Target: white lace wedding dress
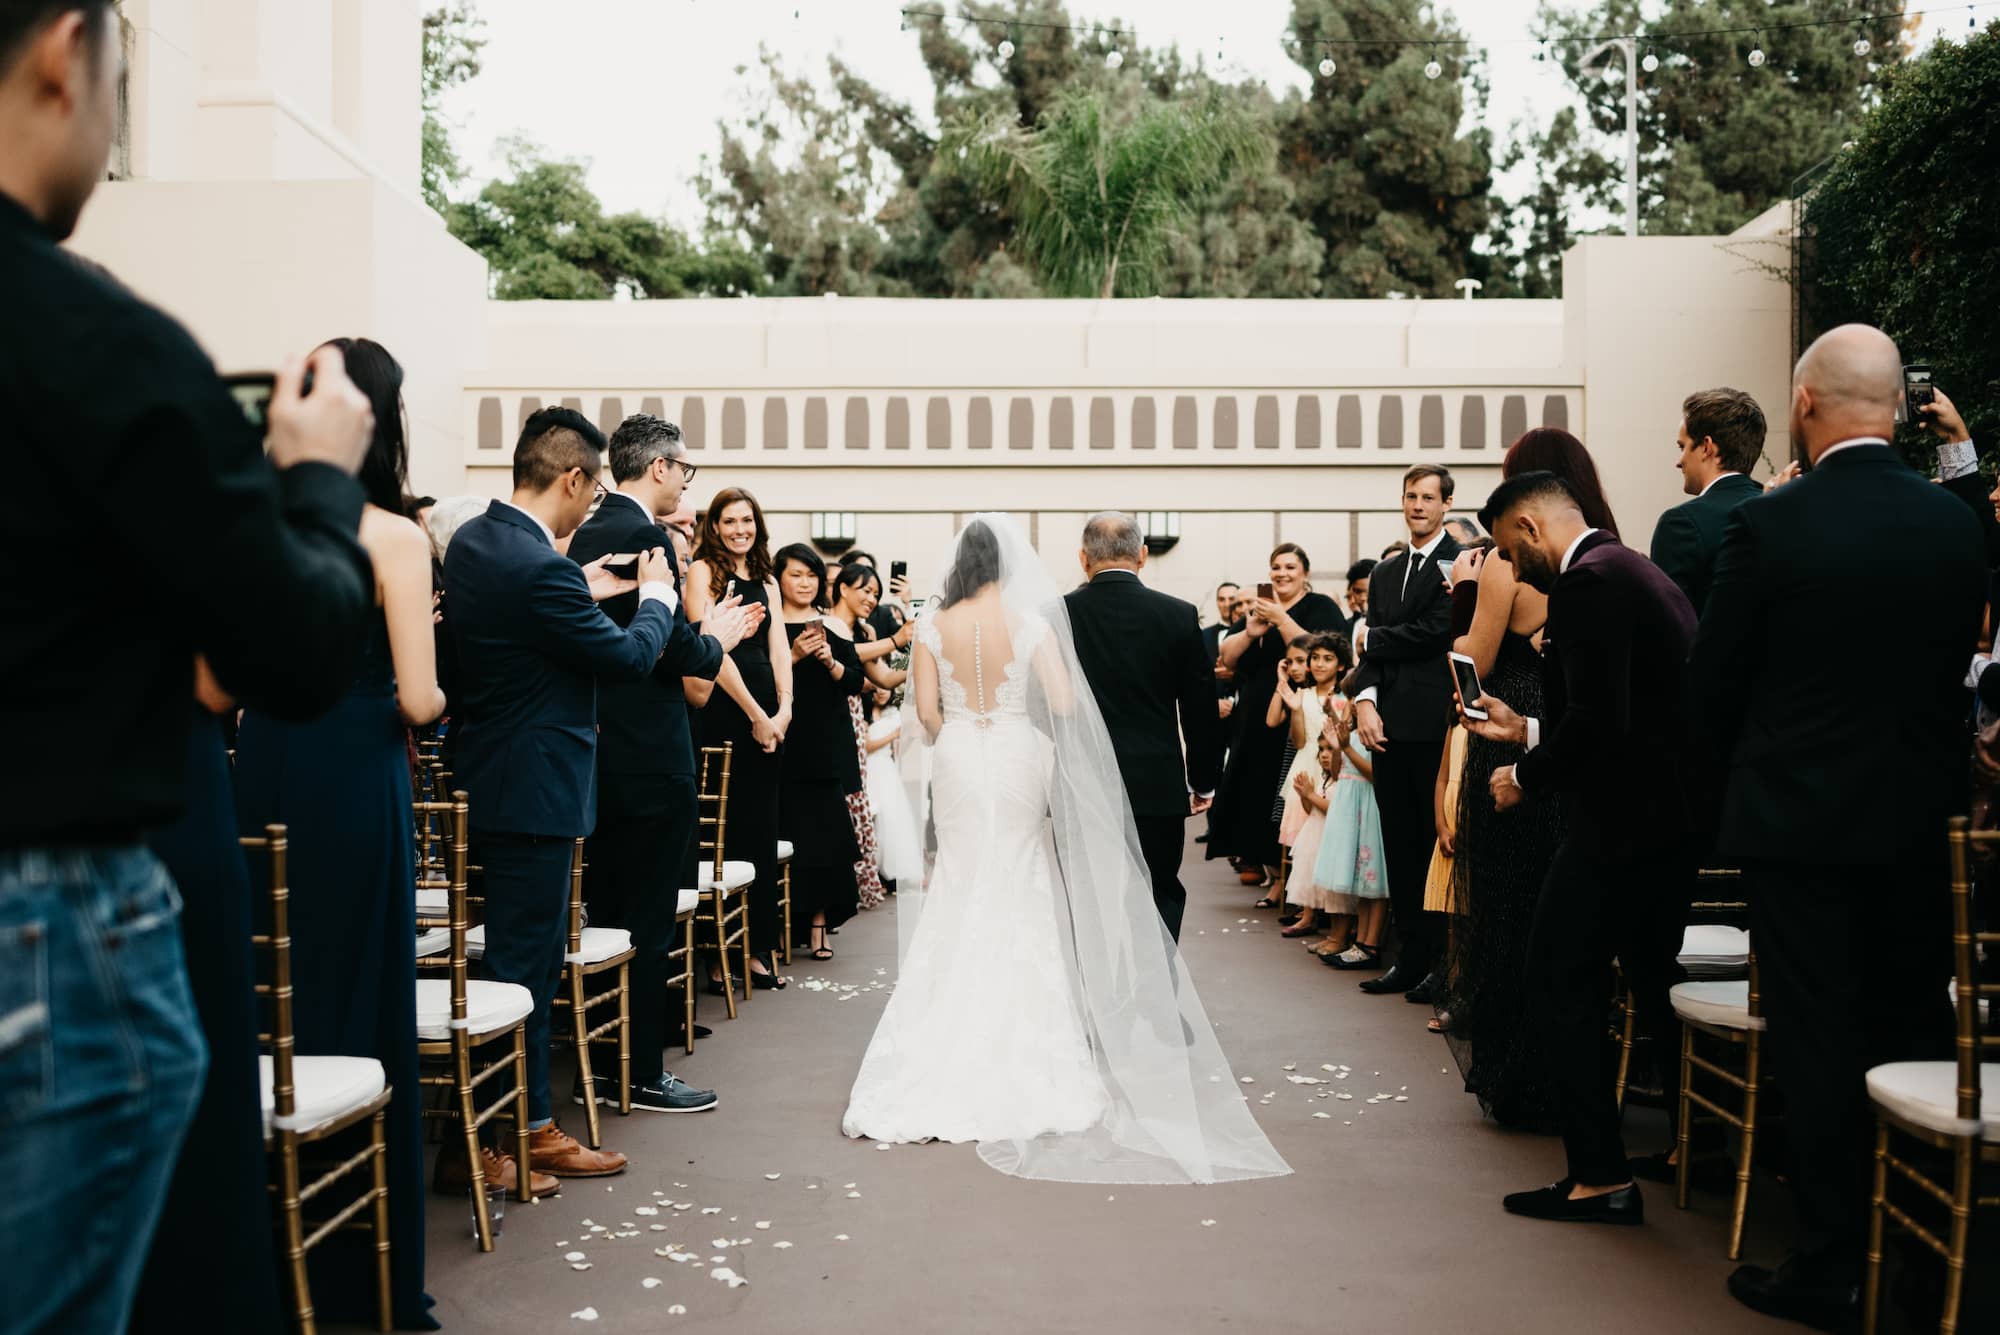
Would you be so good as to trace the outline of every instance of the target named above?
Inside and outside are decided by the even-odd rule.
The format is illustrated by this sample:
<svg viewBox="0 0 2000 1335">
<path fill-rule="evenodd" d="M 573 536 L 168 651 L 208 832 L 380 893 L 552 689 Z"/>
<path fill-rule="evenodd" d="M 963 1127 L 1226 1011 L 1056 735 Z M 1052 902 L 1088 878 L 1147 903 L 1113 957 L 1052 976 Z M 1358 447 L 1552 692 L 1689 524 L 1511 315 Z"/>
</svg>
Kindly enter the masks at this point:
<svg viewBox="0 0 2000 1335">
<path fill-rule="evenodd" d="M 842 1123 L 846 1135 L 892 1142 L 978 1141 L 980 1158 L 1000 1171 L 1027 1178 L 1098 1183 L 1210 1183 L 1289 1173 L 1251 1115 L 1176 946 L 1160 921 L 1111 741 L 1081 668 L 1061 593 L 1018 525 L 1002 514 L 970 520 L 944 564 L 941 603 L 921 617 L 898 754 L 912 824 L 936 849 L 928 876 L 899 885 L 895 911 L 902 943 L 899 980 L 862 1061 Z"/>
<path fill-rule="evenodd" d="M 933 745 L 931 801 L 938 853 L 924 906 L 892 998 L 867 1050 L 842 1124 L 846 1135 L 893 1142 L 1026 1140 L 1050 1132 L 1078 1132 L 1100 1121 L 1108 1099 L 1086 1037 L 1059 931 L 1060 904 L 1048 824 L 1048 745 L 1032 726 L 1026 707 L 1026 672 L 1049 627 L 1038 618 L 1026 620 L 983 713 L 975 704 L 988 683 L 975 679 L 971 697 L 943 650 L 934 619 L 920 618 L 917 635 L 937 662 L 942 725 Z M 983 676 L 983 633 L 975 676 Z"/>
</svg>

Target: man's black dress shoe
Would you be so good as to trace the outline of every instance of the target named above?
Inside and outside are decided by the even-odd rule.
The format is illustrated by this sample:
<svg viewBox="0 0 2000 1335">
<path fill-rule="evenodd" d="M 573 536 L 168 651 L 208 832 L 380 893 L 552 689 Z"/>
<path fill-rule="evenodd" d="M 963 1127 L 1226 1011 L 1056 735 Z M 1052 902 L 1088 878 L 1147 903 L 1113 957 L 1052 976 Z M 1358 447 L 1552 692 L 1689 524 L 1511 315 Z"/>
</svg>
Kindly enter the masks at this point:
<svg viewBox="0 0 2000 1335">
<path fill-rule="evenodd" d="M 1404 999 L 1411 1004 L 1434 1005 L 1443 999 L 1443 981 L 1434 971 L 1427 974 L 1417 986 L 1405 992 Z"/>
<path fill-rule="evenodd" d="M 1378 977 L 1361 982 L 1358 987 L 1365 993 L 1375 995 L 1406 991 L 1419 981 L 1413 971 L 1398 963 Z"/>
<path fill-rule="evenodd" d="M 1504 1198 L 1503 1205 L 1508 1212 L 1531 1218 L 1565 1222 L 1593 1222 L 1635 1225 L 1644 1223 L 1643 1200 L 1636 1185 L 1630 1185 L 1604 1194 L 1573 1200 L 1568 1197 L 1574 1183 L 1565 1179 L 1546 1188 L 1510 1194 Z"/>
<path fill-rule="evenodd" d="M 1861 1286 L 1857 1280 L 1804 1275 L 1789 1261 L 1775 1270 L 1757 1265 L 1742 1265 L 1729 1276 L 1728 1290 L 1735 1299 L 1761 1314 L 1791 1320 L 1823 1331 L 1848 1333 L 1860 1328 Z"/>
</svg>

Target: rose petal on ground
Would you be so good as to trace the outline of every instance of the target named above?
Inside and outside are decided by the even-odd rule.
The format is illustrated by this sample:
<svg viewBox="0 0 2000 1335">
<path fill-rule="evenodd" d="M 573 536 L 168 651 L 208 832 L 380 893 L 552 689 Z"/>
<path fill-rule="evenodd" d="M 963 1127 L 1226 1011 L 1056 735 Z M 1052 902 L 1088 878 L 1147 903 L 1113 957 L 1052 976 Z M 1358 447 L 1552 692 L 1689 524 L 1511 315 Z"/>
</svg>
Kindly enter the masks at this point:
<svg viewBox="0 0 2000 1335">
<path fill-rule="evenodd" d="M 711 1278 L 724 1282 L 732 1289 L 746 1285 L 748 1280 L 726 1267 L 718 1267 L 710 1271 Z"/>
<path fill-rule="evenodd" d="M 642 1286 L 647 1289 L 651 1289 L 659 1287 L 663 1281 L 655 1277 L 647 1277 L 642 1280 Z"/>
<path fill-rule="evenodd" d="M 586 1254 L 581 1251 L 571 1251 L 565 1254 L 564 1259 L 570 1262 L 580 1261 L 586 1259 Z"/>
<path fill-rule="evenodd" d="M 721 1207 L 706 1207 L 701 1210 L 702 1215 L 719 1215 L 721 1212 Z"/>
<path fill-rule="evenodd" d="M 595 1307 L 586 1307 L 570 1314 L 572 1319 L 583 1321 L 596 1321 L 599 1315 Z"/>
<path fill-rule="evenodd" d="M 1254 1084 L 1255 1080 L 1254 1077 L 1248 1076 L 1240 1077 L 1240 1083 L 1246 1085 Z"/>
<path fill-rule="evenodd" d="M 592 1263 L 587 1261 L 577 1262 L 572 1264 L 571 1268 L 576 1271 L 584 1271 L 592 1268 Z"/>
<path fill-rule="evenodd" d="M 687 1310 L 685 1306 L 680 1304 L 672 1304 L 667 1310 L 667 1315 L 685 1315 Z"/>
<path fill-rule="evenodd" d="M 849 1235 L 843 1234 L 835 1235 L 834 1240 L 844 1242 L 850 1240 Z"/>
<path fill-rule="evenodd" d="M 649 1226 L 650 1231 L 666 1231 L 667 1227 L 666 1225 L 656 1223 Z"/>
<path fill-rule="evenodd" d="M 790 1242 L 781 1240 L 773 1243 L 772 1245 L 774 1249 L 789 1249 L 794 1245 Z"/>
<path fill-rule="evenodd" d="M 1286 1072 L 1292 1072 L 1297 1070 L 1297 1063 L 1287 1063 L 1281 1069 Z"/>
<path fill-rule="evenodd" d="M 754 1222 L 754 1227 L 759 1230 L 768 1230 L 771 1226 L 771 1221 L 765 1220 Z"/>
<path fill-rule="evenodd" d="M 656 1216 L 659 1212 L 658 1207 L 650 1206 L 634 1207 L 633 1214 L 643 1216 Z"/>
<path fill-rule="evenodd" d="M 846 1193 L 847 1198 L 852 1199 L 861 1199 L 861 1193 L 857 1191 L 850 1191 Z"/>
<path fill-rule="evenodd" d="M 1213 1227 L 1217 1221 L 1213 1219 L 1205 1219 L 1201 1221 L 1201 1226 L 1206 1227 Z"/>
<path fill-rule="evenodd" d="M 873 1148 L 878 1151 L 888 1151 L 893 1147 L 888 1143 L 877 1143 Z"/>
<path fill-rule="evenodd" d="M 767 1180 L 775 1181 L 781 1179 L 781 1174 L 777 1173 L 768 1173 L 764 1175 Z"/>
<path fill-rule="evenodd" d="M 1315 1119 L 1329 1119 L 1331 1114 L 1324 1112 L 1315 1112 L 1310 1115 Z"/>
</svg>

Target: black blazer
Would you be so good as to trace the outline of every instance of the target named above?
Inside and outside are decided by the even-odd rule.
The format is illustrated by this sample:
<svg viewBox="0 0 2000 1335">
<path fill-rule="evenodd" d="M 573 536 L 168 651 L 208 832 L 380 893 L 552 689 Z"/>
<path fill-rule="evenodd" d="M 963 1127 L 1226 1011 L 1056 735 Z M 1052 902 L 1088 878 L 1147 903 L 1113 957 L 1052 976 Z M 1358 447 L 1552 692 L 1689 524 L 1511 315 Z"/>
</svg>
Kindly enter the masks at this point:
<svg viewBox="0 0 2000 1335">
<path fill-rule="evenodd" d="M 691 776 L 696 774 L 688 713 L 681 678 L 715 679 L 724 655 L 719 643 L 692 628 L 677 605 L 665 648 L 647 679 L 633 681 L 605 680 L 600 686 L 598 701 L 599 737 L 598 766 L 601 773 Z M 569 546 L 569 557 L 580 565 L 608 554 L 640 552 L 662 546 L 670 566 L 676 561 L 669 537 L 638 503 L 616 493 L 605 498 L 594 515 L 575 532 Z M 629 627 L 640 605 L 636 590 L 605 601 L 601 608 L 619 627 Z M 679 592 L 682 573 L 674 569 L 674 582 Z"/>
<path fill-rule="evenodd" d="M 1567 813 L 1570 838 L 1610 850 L 1670 847 L 1681 843 L 1701 825 L 1697 785 L 1699 757 L 1687 684 L 1687 658 L 1698 624 L 1687 597 L 1658 567 L 1604 531 L 1588 534 L 1551 592 L 1544 634 L 1543 680 L 1546 703 L 1539 746 L 1519 760 L 1515 774 L 1528 793 L 1560 793 Z"/>
<path fill-rule="evenodd" d="M 1146 587 L 1133 572 L 1112 569 L 1064 596 L 1077 654 L 1105 722 L 1135 817 L 1188 816 L 1190 792 L 1214 793 L 1222 773 L 1222 729 L 1216 705 L 1213 668 L 1194 605 Z"/>
<path fill-rule="evenodd" d="M 1358 663 L 1351 690 L 1354 695 L 1371 686 L 1377 690 L 1376 704 L 1389 740 L 1442 741 L 1455 719 L 1449 660 L 1452 606 L 1444 575 L 1462 548 L 1447 532 L 1429 559 L 1410 575 L 1407 596 L 1403 584 L 1412 553 L 1405 551 L 1376 566 L 1369 581 L 1367 646 Z"/>
<path fill-rule="evenodd" d="M 1717 479 L 1706 492 L 1663 513 L 1655 526 L 1650 552 L 1652 560 L 1685 592 L 1699 618 L 1707 602 L 1716 556 L 1721 546 L 1725 522 L 1738 504 L 1764 493 L 1761 485 L 1745 475 L 1732 473 Z"/>
<path fill-rule="evenodd" d="M 1987 569 L 1979 526 L 1961 501 L 1919 476 L 1886 446 L 1856 445 L 1826 458 L 1807 475 L 1732 512 L 1691 665 L 1698 700 L 1727 764 L 1719 849 L 1723 857 L 1831 865 L 1886 865 L 1941 840 L 1948 815 L 1965 809 L 1967 769 L 1964 678 L 1980 624 Z M 1881 652 L 1853 654 L 1827 628 L 1850 624 L 1856 607 L 1895 609 Z"/>
<path fill-rule="evenodd" d="M 594 602 L 579 565 L 557 552 L 531 517 L 499 501 L 458 529 L 448 548 L 445 565 L 446 594 L 459 649 L 461 696 L 454 719 L 458 785 L 469 792 L 472 827 L 479 830 L 575 839 L 593 833 L 596 811 L 596 678 L 638 681 L 650 674 L 671 629 L 665 604 L 651 600 L 640 605 L 628 628 L 621 628 Z"/>
</svg>

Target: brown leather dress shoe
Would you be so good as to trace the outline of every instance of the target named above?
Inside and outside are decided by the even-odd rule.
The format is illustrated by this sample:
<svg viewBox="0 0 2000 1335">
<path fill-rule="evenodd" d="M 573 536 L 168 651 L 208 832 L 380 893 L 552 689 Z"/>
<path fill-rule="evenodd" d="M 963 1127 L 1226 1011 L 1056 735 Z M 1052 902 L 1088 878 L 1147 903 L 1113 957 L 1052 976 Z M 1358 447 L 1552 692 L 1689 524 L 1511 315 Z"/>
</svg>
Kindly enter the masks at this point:
<svg viewBox="0 0 2000 1335">
<path fill-rule="evenodd" d="M 464 1196 L 470 1191 L 470 1174 L 463 1155 L 448 1148 L 439 1155 L 432 1188 L 436 1194 L 447 1196 Z M 481 1155 L 483 1172 L 488 1186 L 499 1185 L 513 1199 L 519 1200 L 517 1161 L 512 1157 L 482 1146 Z M 530 1179 L 530 1189 L 535 1199 L 560 1193 L 560 1183 L 555 1177 L 543 1172 L 532 1172 Z"/>
<path fill-rule="evenodd" d="M 600 1177 L 622 1173 L 627 1165 L 627 1157 L 616 1151 L 589 1150 L 552 1123 L 530 1134 L 531 1168 L 538 1173 L 547 1173 L 559 1177 Z"/>
</svg>

